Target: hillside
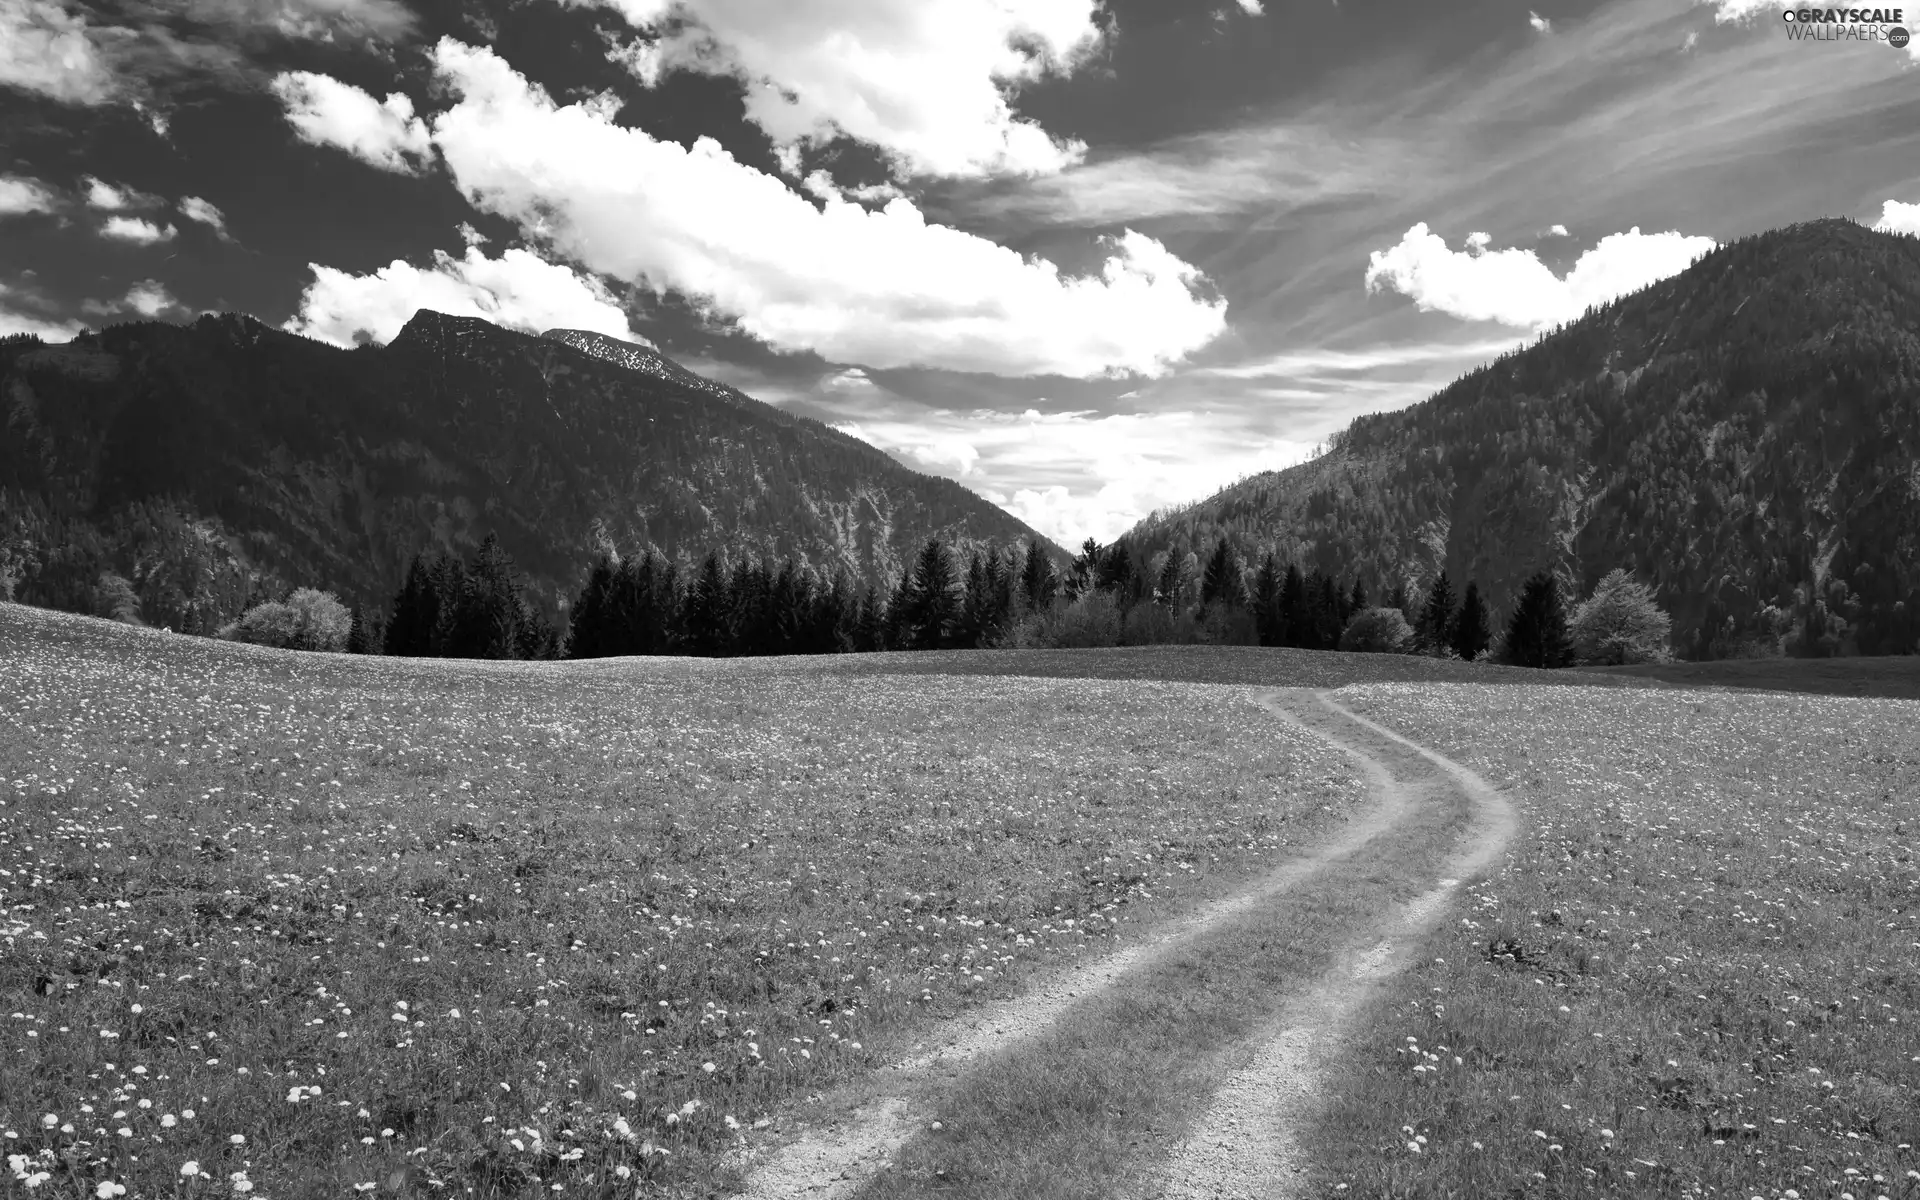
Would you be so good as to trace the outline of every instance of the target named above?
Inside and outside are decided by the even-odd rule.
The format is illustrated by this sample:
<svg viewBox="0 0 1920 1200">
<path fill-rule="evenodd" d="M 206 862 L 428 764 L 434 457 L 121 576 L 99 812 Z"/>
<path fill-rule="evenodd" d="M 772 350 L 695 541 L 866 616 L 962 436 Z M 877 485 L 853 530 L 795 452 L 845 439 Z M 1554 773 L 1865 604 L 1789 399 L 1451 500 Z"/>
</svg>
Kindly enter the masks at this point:
<svg viewBox="0 0 1920 1200">
<path fill-rule="evenodd" d="M 331 588 L 357 603 L 386 602 L 413 553 L 438 547 L 465 553 L 493 530 L 539 592 L 556 605 L 577 588 L 594 547 L 607 537 L 624 549 L 650 544 L 672 553 L 774 554 L 889 585 L 917 544 L 935 533 L 962 546 L 1036 538 L 1028 527 L 955 483 L 910 471 L 868 444 L 695 375 L 651 350 L 572 330 L 535 337 L 423 310 L 387 346 L 340 350 L 230 314 L 185 325 L 124 324 L 56 346 L 19 338 L 0 343 L 0 387 L 6 436 L 0 439 L 0 572 L 13 578 L 15 599 L 51 607 L 87 610 L 103 570 L 131 580 L 148 621 L 200 631 L 236 614 L 250 597 L 296 583 Z"/>
<path fill-rule="evenodd" d="M 1804 631 L 1811 652 L 1911 653 L 1920 639 L 1920 241 L 1833 220 L 1794 226 L 1721 246 L 1683 273 L 1609 305 L 1461 379 L 1412 409 L 1356 419 L 1320 460 L 1248 478 L 1189 508 L 1152 515 L 1124 537 L 1136 555 L 1205 547 L 1226 532 L 1249 558 L 1269 550 L 1332 574 L 1425 584 L 1444 566 L 1458 586 L 1475 579 L 1503 607 L 1526 575 L 1546 567 L 1583 592 L 1611 567 L 1628 567 L 1653 584 L 1674 618 L 1676 649 L 1691 657 L 1717 657 L 1771 647 Z"/>
</svg>

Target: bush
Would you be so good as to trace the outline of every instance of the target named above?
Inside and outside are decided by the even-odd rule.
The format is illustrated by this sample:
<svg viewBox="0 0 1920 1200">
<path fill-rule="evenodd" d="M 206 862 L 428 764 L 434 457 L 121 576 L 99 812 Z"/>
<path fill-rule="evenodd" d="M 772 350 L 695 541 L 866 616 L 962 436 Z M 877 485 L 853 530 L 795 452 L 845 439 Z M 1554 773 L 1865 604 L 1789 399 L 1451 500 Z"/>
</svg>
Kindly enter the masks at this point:
<svg viewBox="0 0 1920 1200">
<path fill-rule="evenodd" d="M 266 602 L 249 609 L 239 620 L 221 629 L 218 636 L 251 644 L 298 650 L 338 651 L 345 650 L 352 625 L 352 613 L 331 593 L 309 588 L 297 589 L 285 602 Z"/>
<path fill-rule="evenodd" d="M 122 576 L 107 571 L 99 576 L 93 592 L 94 615 L 137 626 L 144 625 L 141 613 L 140 599 L 132 584 Z"/>
<path fill-rule="evenodd" d="M 1340 637 L 1339 650 L 1351 652 L 1406 653 L 1414 649 L 1415 633 L 1399 609 L 1391 607 L 1373 607 L 1361 610 L 1352 616 Z"/>
<path fill-rule="evenodd" d="M 1635 581 L 1624 569 L 1613 569 L 1597 584 L 1592 595 L 1575 608 L 1568 627 L 1581 663 L 1607 665 L 1667 661 L 1671 656 L 1669 646 L 1671 618 L 1659 608 L 1650 588 Z"/>
</svg>

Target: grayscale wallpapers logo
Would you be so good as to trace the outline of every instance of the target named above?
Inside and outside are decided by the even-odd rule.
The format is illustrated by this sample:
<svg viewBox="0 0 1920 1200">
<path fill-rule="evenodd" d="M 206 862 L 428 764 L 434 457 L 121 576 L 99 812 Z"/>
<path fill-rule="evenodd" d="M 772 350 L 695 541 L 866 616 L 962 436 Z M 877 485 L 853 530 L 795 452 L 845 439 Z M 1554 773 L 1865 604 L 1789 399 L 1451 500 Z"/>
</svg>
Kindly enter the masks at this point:
<svg viewBox="0 0 1920 1200">
<path fill-rule="evenodd" d="M 1904 25 L 1904 10 L 1899 8 L 1879 9 L 1844 8 L 1799 8 L 1784 10 L 1782 14 L 1790 40 L 1810 42 L 1884 42 L 1897 49 L 1905 49 L 1911 37 Z"/>
</svg>

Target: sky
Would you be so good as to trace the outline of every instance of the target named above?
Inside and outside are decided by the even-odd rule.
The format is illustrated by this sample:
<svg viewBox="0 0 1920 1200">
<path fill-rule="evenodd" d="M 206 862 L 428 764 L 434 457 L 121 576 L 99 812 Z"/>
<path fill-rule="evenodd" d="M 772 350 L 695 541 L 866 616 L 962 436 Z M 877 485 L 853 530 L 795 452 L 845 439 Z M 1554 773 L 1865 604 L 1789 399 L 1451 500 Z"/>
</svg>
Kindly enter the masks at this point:
<svg viewBox="0 0 1920 1200">
<path fill-rule="evenodd" d="M 1301 462 L 1356 416 L 1415 404 L 1461 373 L 1613 297 L 1678 272 L 1718 242 L 1829 215 L 1920 233 L 1920 41 L 1896 49 L 1887 10 L 1847 27 L 1758 0 L 121 0 L 0 0 L 0 330 L 64 339 L 84 326 L 230 310 L 340 345 L 389 340 L 419 307 L 482 316 L 515 329 L 584 328 L 654 345 L 691 368 L 869 441 L 913 468 L 955 479 L 1062 544 L 1113 539 L 1151 511 L 1193 502 L 1249 474 Z"/>
</svg>

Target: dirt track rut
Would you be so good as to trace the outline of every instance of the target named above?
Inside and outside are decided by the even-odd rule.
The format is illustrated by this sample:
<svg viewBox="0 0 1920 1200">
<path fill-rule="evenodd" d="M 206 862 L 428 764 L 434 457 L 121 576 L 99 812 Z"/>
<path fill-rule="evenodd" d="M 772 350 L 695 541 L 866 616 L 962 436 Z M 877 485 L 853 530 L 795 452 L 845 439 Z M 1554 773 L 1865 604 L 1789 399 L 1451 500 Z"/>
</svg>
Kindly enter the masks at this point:
<svg viewBox="0 0 1920 1200">
<path fill-rule="evenodd" d="M 1512 811 L 1489 785 L 1453 762 L 1347 710 L 1327 693 L 1285 688 L 1262 694 L 1257 701 L 1277 718 L 1329 740 L 1351 754 L 1368 778 L 1370 800 L 1345 827 L 1232 896 L 1212 902 L 1101 960 L 1056 976 L 1019 997 L 985 1007 L 929 1037 L 931 1047 L 880 1072 L 866 1084 L 871 1099 L 836 1126 L 811 1129 L 750 1163 L 744 1195 L 751 1200 L 845 1200 L 927 1120 L 952 1080 L 988 1051 L 1017 1053 L 1019 1041 L 1048 1029 L 1086 996 L 1125 986 L 1129 976 L 1173 947 L 1360 854 L 1424 803 L 1449 802 L 1463 792 L 1471 804 L 1472 826 L 1448 856 L 1440 885 L 1354 935 L 1338 952 L 1334 968 L 1302 984 L 1279 1005 L 1270 1032 L 1249 1048 L 1248 1058 L 1221 1089 L 1197 1133 L 1177 1150 L 1166 1171 L 1163 1195 L 1183 1197 L 1288 1197 L 1304 1166 L 1294 1138 L 1344 1022 L 1398 964 L 1411 941 L 1434 922 L 1459 883 L 1494 863 L 1515 827 Z"/>
</svg>

